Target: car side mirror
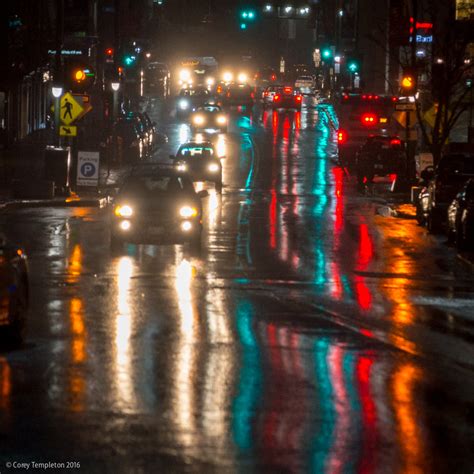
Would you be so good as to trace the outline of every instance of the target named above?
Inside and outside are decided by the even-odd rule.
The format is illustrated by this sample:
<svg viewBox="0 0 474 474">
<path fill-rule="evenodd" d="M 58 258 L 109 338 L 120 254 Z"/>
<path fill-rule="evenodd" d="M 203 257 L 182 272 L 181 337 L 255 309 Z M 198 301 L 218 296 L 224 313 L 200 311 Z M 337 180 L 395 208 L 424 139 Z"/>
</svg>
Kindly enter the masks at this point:
<svg viewBox="0 0 474 474">
<path fill-rule="evenodd" d="M 208 197 L 209 195 L 208 191 L 206 190 L 202 190 L 197 193 L 197 194 L 201 199 L 204 198 Z"/>
</svg>

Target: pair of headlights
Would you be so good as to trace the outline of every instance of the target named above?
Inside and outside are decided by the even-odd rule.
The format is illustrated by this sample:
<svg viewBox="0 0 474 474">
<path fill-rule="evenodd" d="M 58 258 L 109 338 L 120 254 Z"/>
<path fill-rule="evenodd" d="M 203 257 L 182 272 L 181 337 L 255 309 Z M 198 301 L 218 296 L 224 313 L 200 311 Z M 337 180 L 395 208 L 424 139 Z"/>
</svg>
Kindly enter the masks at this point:
<svg viewBox="0 0 474 474">
<path fill-rule="evenodd" d="M 193 118 L 193 123 L 196 125 L 203 125 L 205 122 L 206 121 L 204 116 L 200 115 L 198 115 Z M 224 125 L 227 123 L 227 119 L 225 116 L 221 115 L 219 116 L 218 116 L 216 120 L 219 125 Z"/>
<path fill-rule="evenodd" d="M 116 205 L 114 212 L 116 216 L 124 218 L 131 218 L 134 212 L 132 207 L 127 204 L 122 205 Z M 179 215 L 183 218 L 189 218 L 198 216 L 198 209 L 192 206 L 182 206 L 179 210 Z"/>
</svg>

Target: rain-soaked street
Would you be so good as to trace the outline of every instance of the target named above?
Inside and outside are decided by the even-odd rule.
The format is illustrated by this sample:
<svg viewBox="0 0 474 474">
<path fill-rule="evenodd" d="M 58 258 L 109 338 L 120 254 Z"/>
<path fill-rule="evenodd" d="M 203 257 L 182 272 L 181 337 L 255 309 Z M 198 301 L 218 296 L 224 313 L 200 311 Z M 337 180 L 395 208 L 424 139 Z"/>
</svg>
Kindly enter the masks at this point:
<svg viewBox="0 0 474 474">
<path fill-rule="evenodd" d="M 412 219 L 381 216 L 379 212 L 388 183 L 378 183 L 380 195 L 360 196 L 354 181 L 336 163 L 331 107 L 309 104 L 300 112 L 232 112 L 228 133 L 214 137 L 222 156 L 224 189 L 221 197 L 211 186 L 204 202 L 204 229 L 202 251 L 198 256 L 181 245 L 127 245 L 122 255 L 110 251 L 108 223 L 110 208 L 35 208 L 10 210 L 0 214 L 0 223 L 8 237 L 22 245 L 29 256 L 31 301 L 26 342 L 20 349 L 0 351 L 0 473 L 7 462 L 80 462 L 81 472 L 185 472 L 472 473 L 474 469 L 474 268 L 440 237 L 432 237 Z M 157 100 L 147 104 L 148 111 L 170 140 L 152 159 L 168 163 L 168 155 L 190 136 L 190 129 Z"/>
</svg>

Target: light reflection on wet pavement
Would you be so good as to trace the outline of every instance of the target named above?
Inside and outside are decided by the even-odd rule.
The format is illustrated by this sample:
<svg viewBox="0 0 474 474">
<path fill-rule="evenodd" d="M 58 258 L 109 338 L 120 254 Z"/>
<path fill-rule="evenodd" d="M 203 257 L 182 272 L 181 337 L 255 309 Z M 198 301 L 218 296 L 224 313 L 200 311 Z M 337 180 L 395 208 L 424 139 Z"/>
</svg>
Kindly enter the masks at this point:
<svg viewBox="0 0 474 474">
<path fill-rule="evenodd" d="M 474 462 L 472 365 L 473 275 L 443 243 L 430 237 L 412 221 L 376 215 L 377 200 L 356 195 L 354 184 L 331 159 L 334 147 L 324 105 L 298 113 L 258 112 L 249 117 L 233 113 L 228 135 L 219 137 L 223 152 L 224 192 L 222 198 L 212 190 L 204 201 L 205 235 L 201 256 L 194 256 L 183 246 L 128 245 L 122 256 L 110 253 L 106 211 L 91 209 L 31 209 L 0 215 L 0 222 L 8 235 L 23 244 L 30 256 L 32 303 L 27 344 L 18 350 L 0 353 L 0 428 L 2 461 L 80 461 L 83 472 L 472 472 Z M 154 158 L 163 162 L 187 136 L 187 127 L 170 120 L 164 124 L 171 143 Z"/>
</svg>

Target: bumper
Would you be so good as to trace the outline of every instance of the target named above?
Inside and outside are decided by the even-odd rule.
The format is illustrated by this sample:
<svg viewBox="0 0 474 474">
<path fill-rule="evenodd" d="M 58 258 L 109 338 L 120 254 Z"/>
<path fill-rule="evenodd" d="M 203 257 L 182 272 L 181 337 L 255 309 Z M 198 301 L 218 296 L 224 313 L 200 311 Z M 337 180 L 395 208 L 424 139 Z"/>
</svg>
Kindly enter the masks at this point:
<svg viewBox="0 0 474 474">
<path fill-rule="evenodd" d="M 112 224 L 111 233 L 114 238 L 125 242 L 136 243 L 180 243 L 195 239 L 200 236 L 202 229 L 202 223 L 196 219 L 184 219 L 177 221 L 154 225 L 138 222 L 132 220 L 116 218 Z M 123 228 L 123 222 L 128 222 L 127 228 Z"/>
</svg>

